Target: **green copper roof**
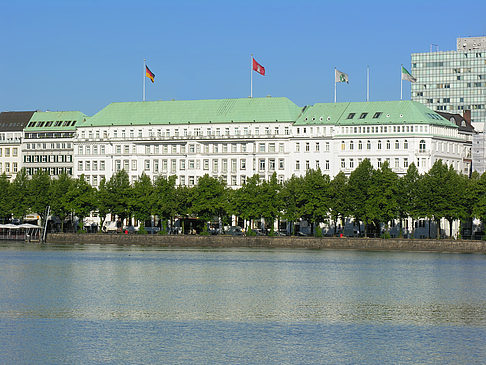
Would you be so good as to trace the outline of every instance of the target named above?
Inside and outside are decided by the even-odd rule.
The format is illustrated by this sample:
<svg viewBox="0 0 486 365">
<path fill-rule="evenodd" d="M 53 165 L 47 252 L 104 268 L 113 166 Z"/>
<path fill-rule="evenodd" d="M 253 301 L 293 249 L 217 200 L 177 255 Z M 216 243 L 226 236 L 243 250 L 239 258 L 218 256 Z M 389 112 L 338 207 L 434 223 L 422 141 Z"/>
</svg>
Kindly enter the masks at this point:
<svg viewBox="0 0 486 365">
<path fill-rule="evenodd" d="M 78 111 L 64 111 L 54 112 L 49 111 L 45 112 L 35 112 L 31 118 L 24 131 L 51 131 L 74 130 L 83 124 L 87 117 L 86 115 Z"/>
<path fill-rule="evenodd" d="M 386 101 L 382 102 L 359 102 L 337 103 L 320 103 L 307 107 L 294 125 L 339 125 L 350 126 L 367 124 L 372 125 L 412 124 L 430 124 L 458 128 L 455 124 L 444 118 L 422 104 L 412 101 Z"/>
<path fill-rule="evenodd" d="M 295 121 L 302 109 L 285 97 L 267 97 L 263 98 L 224 99 L 208 100 L 172 101 L 133 102 L 111 103 L 88 120 L 85 126 L 135 125 L 143 125 L 152 124 L 156 125 L 183 124 L 246 122 L 274 122 L 278 121 L 290 122 Z"/>
</svg>

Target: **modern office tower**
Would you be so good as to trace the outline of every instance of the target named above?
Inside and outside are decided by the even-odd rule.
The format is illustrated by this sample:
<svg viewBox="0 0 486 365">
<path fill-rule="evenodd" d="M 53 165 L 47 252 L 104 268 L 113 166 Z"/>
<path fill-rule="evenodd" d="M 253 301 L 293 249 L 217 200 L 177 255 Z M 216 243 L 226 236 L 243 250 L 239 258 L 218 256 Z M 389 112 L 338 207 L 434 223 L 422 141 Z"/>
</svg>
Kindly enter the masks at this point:
<svg viewBox="0 0 486 365">
<path fill-rule="evenodd" d="M 411 58 L 411 73 L 418 79 L 411 87 L 411 99 L 421 103 L 433 110 L 461 114 L 466 110 L 471 110 L 471 122 L 476 131 L 483 131 L 486 120 L 486 36 L 481 37 L 457 38 L 457 49 L 453 51 L 434 51 L 423 53 L 412 53 Z"/>
<path fill-rule="evenodd" d="M 20 169 L 22 164 L 21 153 L 21 145 L 23 129 L 26 127 L 35 111 L 21 111 L 19 112 L 4 112 L 0 113 L 0 174 L 5 173 L 7 177 L 13 180 Z"/>
<path fill-rule="evenodd" d="M 22 144 L 23 167 L 25 168 L 28 175 L 32 175 L 39 171 L 43 171 L 54 177 L 62 173 L 73 174 L 73 141 L 76 129 L 84 122 L 86 117 L 83 113 L 76 111 L 71 111 L 51 112 L 35 112 L 24 130 L 24 137 Z"/>
</svg>

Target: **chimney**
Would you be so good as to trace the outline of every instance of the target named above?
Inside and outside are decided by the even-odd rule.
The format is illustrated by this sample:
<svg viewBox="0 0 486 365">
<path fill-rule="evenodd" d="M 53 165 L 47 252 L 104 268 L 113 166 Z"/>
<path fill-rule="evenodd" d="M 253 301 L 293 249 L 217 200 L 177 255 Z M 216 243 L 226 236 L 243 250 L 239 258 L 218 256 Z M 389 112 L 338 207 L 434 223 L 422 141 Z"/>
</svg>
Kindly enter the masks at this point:
<svg viewBox="0 0 486 365">
<path fill-rule="evenodd" d="M 471 110 L 464 110 L 463 114 L 463 118 L 469 123 L 467 124 L 471 124 Z"/>
</svg>

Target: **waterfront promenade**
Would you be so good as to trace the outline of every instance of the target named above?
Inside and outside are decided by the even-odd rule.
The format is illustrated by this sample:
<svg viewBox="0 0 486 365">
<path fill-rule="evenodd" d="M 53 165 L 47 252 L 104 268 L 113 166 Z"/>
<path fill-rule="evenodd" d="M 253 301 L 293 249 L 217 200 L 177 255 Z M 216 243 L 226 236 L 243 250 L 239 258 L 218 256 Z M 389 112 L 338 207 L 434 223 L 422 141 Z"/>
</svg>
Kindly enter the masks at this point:
<svg viewBox="0 0 486 365">
<path fill-rule="evenodd" d="M 486 253 L 486 241 L 458 240 L 410 239 L 351 238 L 342 238 L 326 237 L 322 238 L 306 237 L 286 237 L 256 236 L 252 237 L 223 235 L 209 236 L 187 235 L 163 235 L 85 234 L 48 234 L 47 243 L 63 244 L 108 244 L 174 247 L 197 247 L 218 248 L 229 247 L 274 248 L 334 249 L 381 251 L 423 251 L 469 253 Z"/>
</svg>

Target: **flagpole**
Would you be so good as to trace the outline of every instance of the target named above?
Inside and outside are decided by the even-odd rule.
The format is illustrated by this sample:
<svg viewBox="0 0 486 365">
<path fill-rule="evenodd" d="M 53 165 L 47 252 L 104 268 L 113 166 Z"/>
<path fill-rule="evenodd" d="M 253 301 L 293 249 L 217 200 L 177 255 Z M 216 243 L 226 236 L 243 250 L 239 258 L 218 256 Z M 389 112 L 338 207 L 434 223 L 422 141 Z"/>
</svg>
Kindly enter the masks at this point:
<svg viewBox="0 0 486 365">
<path fill-rule="evenodd" d="M 253 54 L 251 54 L 250 72 L 250 84 L 251 88 L 250 89 L 250 98 L 254 97 L 252 96 L 252 92 L 253 84 L 252 79 L 253 71 L 252 73 L 253 63 Z"/>
<path fill-rule="evenodd" d="M 334 88 L 334 103 L 336 103 L 337 97 L 336 88 L 337 90 L 336 85 L 337 85 L 336 80 L 336 67 L 333 69 L 335 70 L 334 77 L 335 80 L 334 85 L 335 83 Z"/>
<path fill-rule="evenodd" d="M 143 101 L 145 101 L 145 85 L 146 69 L 146 59 L 144 59 L 143 77 Z"/>
<path fill-rule="evenodd" d="M 367 67 L 367 88 L 366 101 L 369 102 L 369 75 L 370 77 L 369 72 L 370 74 L 369 69 L 369 64 Z"/>
<path fill-rule="evenodd" d="M 401 90 L 401 95 L 400 100 L 403 100 L 403 88 L 402 84 L 403 86 L 402 70 L 403 65 L 402 63 L 400 73 L 401 85 L 400 92 Z"/>
</svg>

